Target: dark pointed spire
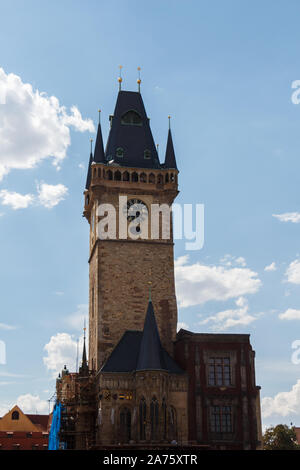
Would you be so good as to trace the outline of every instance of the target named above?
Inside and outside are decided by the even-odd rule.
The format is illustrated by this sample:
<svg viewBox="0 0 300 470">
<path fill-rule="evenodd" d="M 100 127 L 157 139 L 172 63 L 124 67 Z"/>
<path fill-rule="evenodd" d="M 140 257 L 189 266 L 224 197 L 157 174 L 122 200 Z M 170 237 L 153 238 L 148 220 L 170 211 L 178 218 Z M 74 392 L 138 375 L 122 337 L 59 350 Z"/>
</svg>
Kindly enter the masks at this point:
<svg viewBox="0 0 300 470">
<path fill-rule="evenodd" d="M 176 169 L 177 171 L 177 167 L 175 155 L 173 143 L 171 130 L 170 125 L 170 116 L 168 116 L 169 120 L 169 127 L 167 145 L 166 150 L 165 161 L 165 165 L 164 163 L 165 168 Z"/>
<path fill-rule="evenodd" d="M 84 322 L 84 338 L 83 349 L 82 360 L 82 364 L 79 371 L 80 374 L 84 375 L 88 374 L 89 369 L 88 367 L 86 351 L 86 340 L 85 331 L 86 333 L 85 320 Z"/>
<path fill-rule="evenodd" d="M 89 163 L 88 168 L 86 183 L 86 189 L 88 190 L 90 185 L 91 179 L 91 168 L 93 160 L 92 146 L 92 142 L 93 140 L 91 138 L 91 147 Z"/>
<path fill-rule="evenodd" d="M 150 298 L 148 305 L 140 348 L 137 364 L 136 370 L 166 370 L 166 365 L 165 365 L 163 349 L 161 343 L 157 325 L 154 312 L 153 305 Z"/>
<path fill-rule="evenodd" d="M 101 127 L 100 116 L 101 111 L 99 109 L 99 118 L 97 134 L 95 147 L 94 154 L 94 161 L 97 163 L 106 163 L 105 158 L 103 142 L 102 133 Z"/>
</svg>

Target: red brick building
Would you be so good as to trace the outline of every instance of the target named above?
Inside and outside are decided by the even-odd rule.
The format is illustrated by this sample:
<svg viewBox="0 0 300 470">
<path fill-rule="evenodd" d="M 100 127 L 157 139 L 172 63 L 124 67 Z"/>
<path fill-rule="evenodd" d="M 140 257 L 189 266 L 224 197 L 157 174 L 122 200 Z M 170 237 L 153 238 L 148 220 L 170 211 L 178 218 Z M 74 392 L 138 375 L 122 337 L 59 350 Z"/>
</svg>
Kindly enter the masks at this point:
<svg viewBox="0 0 300 470">
<path fill-rule="evenodd" d="M 47 450 L 48 446 L 48 431 L 49 431 L 51 415 L 24 414 L 20 408 L 16 405 L 5 415 L 0 420 L 0 450 Z"/>
<path fill-rule="evenodd" d="M 175 360 L 188 374 L 189 378 L 188 401 L 189 441 L 200 444 L 206 444 L 215 449 L 255 449 L 260 448 L 262 439 L 261 432 L 260 402 L 260 387 L 256 386 L 254 361 L 255 353 L 252 349 L 248 334 L 220 334 L 194 333 L 184 330 L 179 331 L 175 345 Z"/>
</svg>

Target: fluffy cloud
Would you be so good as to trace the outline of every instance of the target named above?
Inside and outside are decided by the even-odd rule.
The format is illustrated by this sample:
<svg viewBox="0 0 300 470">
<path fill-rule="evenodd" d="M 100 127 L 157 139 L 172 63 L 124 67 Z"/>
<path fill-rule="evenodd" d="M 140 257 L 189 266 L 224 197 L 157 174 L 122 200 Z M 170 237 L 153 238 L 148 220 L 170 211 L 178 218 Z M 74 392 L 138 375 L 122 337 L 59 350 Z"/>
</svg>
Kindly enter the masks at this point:
<svg viewBox="0 0 300 470">
<path fill-rule="evenodd" d="M 1 92 L 0 111 L 0 180 L 12 169 L 31 169 L 44 159 L 50 157 L 56 167 L 65 158 L 67 149 L 70 144 L 70 126 L 81 132 L 95 132 L 94 123 L 89 119 L 83 119 L 77 107 L 73 105 L 68 113 L 66 108 L 60 104 L 58 99 L 38 90 L 34 90 L 31 84 L 23 83 L 20 77 L 12 73 L 6 74 L 4 70 L 0 67 L 0 88 Z"/>
<path fill-rule="evenodd" d="M 68 188 L 62 184 L 52 185 L 41 182 L 38 186 L 38 200 L 41 205 L 47 208 L 52 208 L 59 204 L 59 202 L 64 199 L 68 192 Z"/>
<path fill-rule="evenodd" d="M 295 261 L 291 262 L 286 271 L 287 282 L 289 282 L 295 284 L 300 284 L 300 261 L 298 260 L 293 260 Z"/>
<path fill-rule="evenodd" d="M 4 189 L 0 191 L 0 198 L 2 205 L 9 206 L 13 209 L 15 210 L 22 209 L 26 208 L 33 203 L 34 199 L 34 195 L 30 194 L 23 195 L 16 192 L 10 192 Z"/>
<path fill-rule="evenodd" d="M 63 200 L 64 200 L 68 192 L 68 188 L 62 184 L 52 185 L 42 182 L 37 184 L 37 195 L 29 194 L 23 195 L 19 193 L 15 192 L 10 192 L 6 190 L 0 190 L 0 200 L 3 205 L 10 206 L 13 210 L 24 209 L 32 205 L 40 205 L 45 207 L 51 209 L 57 205 Z"/>
<path fill-rule="evenodd" d="M 176 292 L 178 301 L 181 308 L 199 305 L 211 300 L 224 301 L 230 299 L 257 292 L 261 285 L 261 281 L 257 277 L 257 273 L 247 268 L 238 267 L 228 268 L 221 266 L 208 266 L 200 263 L 188 264 L 188 256 L 182 256 L 175 261 Z"/>
<path fill-rule="evenodd" d="M 200 321 L 199 324 L 211 324 L 214 330 L 220 331 L 237 326 L 244 326 L 249 324 L 256 320 L 259 316 L 249 314 L 249 308 L 247 300 L 243 297 L 240 297 L 235 301 L 237 308 L 233 309 L 229 309 L 224 311 L 219 312 L 214 315 L 210 316 L 204 320 Z"/>
<path fill-rule="evenodd" d="M 293 309 L 289 308 L 284 312 L 278 315 L 281 320 L 300 320 L 300 310 Z"/>
<path fill-rule="evenodd" d="M 47 355 L 43 357 L 43 361 L 47 369 L 53 373 L 53 377 L 57 377 L 58 373 L 64 368 L 64 364 L 73 373 L 76 369 L 77 345 L 77 341 L 70 334 L 66 333 L 58 333 L 51 337 L 49 342 L 44 346 L 44 351 L 45 349 Z M 79 358 L 80 360 L 83 343 L 82 337 L 79 341 Z"/>
<path fill-rule="evenodd" d="M 300 223 L 300 213 L 298 212 L 288 212 L 290 213 L 277 214 L 273 214 L 273 216 L 282 222 L 289 222 L 296 223 Z"/>
<path fill-rule="evenodd" d="M 276 264 L 277 263 L 273 262 L 269 265 L 265 266 L 264 270 L 268 272 L 277 270 Z"/>
<path fill-rule="evenodd" d="M 300 378 L 290 391 L 286 392 L 281 392 L 273 397 L 266 397 L 262 399 L 262 414 L 264 418 L 266 418 L 272 415 L 279 415 L 285 417 L 285 416 L 299 414 L 300 406 Z"/>
<path fill-rule="evenodd" d="M 48 414 L 49 410 L 49 405 L 47 401 L 46 400 L 42 400 L 38 395 L 25 394 L 20 396 L 19 396 L 16 403 L 19 407 L 24 413 L 30 413 L 35 414 L 33 413 L 44 414 Z"/>
<path fill-rule="evenodd" d="M 32 414 L 49 414 L 49 405 L 47 401 L 40 398 L 38 395 L 24 394 L 25 395 L 20 395 L 17 399 L 15 403 L 2 403 L 0 406 L 0 417 L 2 417 L 17 404 L 21 410 L 25 413 Z"/>
</svg>

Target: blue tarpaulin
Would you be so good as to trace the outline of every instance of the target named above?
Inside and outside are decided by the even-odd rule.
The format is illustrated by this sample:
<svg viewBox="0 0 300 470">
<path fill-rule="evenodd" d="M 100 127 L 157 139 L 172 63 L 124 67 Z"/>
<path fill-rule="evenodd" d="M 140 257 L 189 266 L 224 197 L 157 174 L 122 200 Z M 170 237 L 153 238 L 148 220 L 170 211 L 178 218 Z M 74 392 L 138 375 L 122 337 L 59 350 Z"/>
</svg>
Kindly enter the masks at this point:
<svg viewBox="0 0 300 470">
<path fill-rule="evenodd" d="M 59 434 L 61 423 L 61 415 L 63 407 L 62 406 L 60 402 L 56 403 L 53 411 L 52 420 L 50 431 L 49 435 L 48 450 L 58 450 L 59 448 Z"/>
</svg>

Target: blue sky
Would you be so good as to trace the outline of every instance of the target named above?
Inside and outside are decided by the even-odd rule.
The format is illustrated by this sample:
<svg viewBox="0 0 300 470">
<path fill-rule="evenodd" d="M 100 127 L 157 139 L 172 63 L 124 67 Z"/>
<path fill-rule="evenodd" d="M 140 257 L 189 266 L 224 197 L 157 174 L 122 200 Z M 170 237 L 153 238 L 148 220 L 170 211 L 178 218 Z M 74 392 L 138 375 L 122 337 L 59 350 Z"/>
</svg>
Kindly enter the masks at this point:
<svg viewBox="0 0 300 470">
<path fill-rule="evenodd" d="M 123 64 L 123 89 L 136 90 L 137 66 L 142 67 L 142 93 L 155 141 L 160 144 L 160 158 L 164 157 L 169 113 L 172 117 L 172 130 L 180 177 L 179 203 L 205 203 L 205 244 L 201 251 L 186 252 L 184 241 L 176 241 L 175 253 L 178 263 L 179 320 L 194 331 L 250 333 L 257 360 L 257 378 L 264 400 L 264 424 L 287 422 L 300 423 L 299 380 L 300 366 L 291 362 L 292 342 L 300 338 L 300 283 L 299 254 L 300 217 L 299 182 L 300 106 L 292 103 L 292 81 L 299 79 L 299 1 L 266 1 L 135 1 L 31 1 L 1 0 L 0 5 L 2 23 L 0 33 L 0 100 L 4 87 L 10 94 L 3 107 L 0 103 L 0 293 L 0 339 L 6 343 L 8 363 L 0 365 L 0 414 L 17 401 L 27 411 L 45 411 L 46 401 L 53 393 L 55 368 L 60 360 L 73 356 L 88 301 L 88 225 L 82 217 L 84 184 L 89 153 L 89 139 L 95 137 L 92 120 L 97 125 L 98 111 L 101 107 L 104 141 L 108 133 L 108 117 L 113 111 L 117 93 L 118 65 Z M 195 273 L 195 290 L 201 294 L 184 299 L 185 275 Z M 217 300 L 203 294 L 205 289 L 218 292 Z"/>
</svg>

